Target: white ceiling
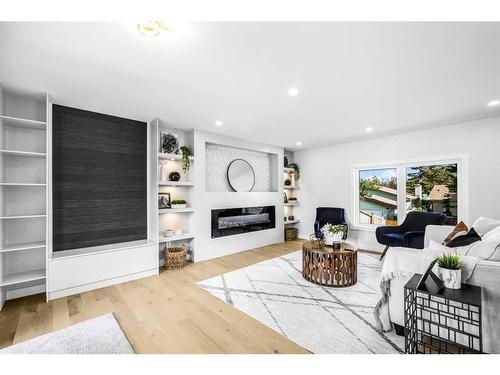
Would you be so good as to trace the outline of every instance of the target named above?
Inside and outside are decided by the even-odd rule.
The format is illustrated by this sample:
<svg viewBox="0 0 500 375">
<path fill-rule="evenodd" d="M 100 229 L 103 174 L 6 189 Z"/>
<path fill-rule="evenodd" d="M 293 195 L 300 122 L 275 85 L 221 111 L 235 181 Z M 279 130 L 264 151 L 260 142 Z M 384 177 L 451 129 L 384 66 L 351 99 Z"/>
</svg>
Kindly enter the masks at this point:
<svg viewBox="0 0 500 375">
<path fill-rule="evenodd" d="M 197 23 L 184 25 L 175 32 L 152 38 L 140 37 L 133 24 L 113 23 L 4 23 L 0 24 L 0 81 L 48 91 L 56 103 L 146 121 L 159 117 L 177 127 L 202 129 L 295 149 L 298 140 L 307 148 L 500 114 L 500 107 L 488 108 L 487 101 L 500 98 L 500 23 Z M 297 87 L 300 93 L 292 98 L 286 93 L 290 87 Z M 223 127 L 214 127 L 215 120 L 223 121 Z M 373 127 L 373 133 L 365 134 L 365 127 Z"/>
</svg>

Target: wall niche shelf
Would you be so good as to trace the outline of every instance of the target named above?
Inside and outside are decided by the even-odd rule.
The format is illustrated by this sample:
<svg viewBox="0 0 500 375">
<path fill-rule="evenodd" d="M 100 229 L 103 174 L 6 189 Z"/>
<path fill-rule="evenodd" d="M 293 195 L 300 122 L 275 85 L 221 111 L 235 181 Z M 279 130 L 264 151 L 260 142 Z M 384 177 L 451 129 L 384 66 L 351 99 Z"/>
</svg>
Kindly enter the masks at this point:
<svg viewBox="0 0 500 375">
<path fill-rule="evenodd" d="M 28 151 L 8 150 L 2 149 L 1 151 L 0 149 L 0 154 L 11 155 L 21 156 L 32 157 L 39 157 L 44 158 L 47 156 L 46 153 L 32 152 Z"/>
<path fill-rule="evenodd" d="M 196 236 L 192 233 L 184 233 L 186 234 L 179 235 L 169 236 L 171 237 L 161 236 L 159 238 L 159 242 L 162 243 L 176 242 L 179 241 L 194 239 L 195 237 Z"/>
<path fill-rule="evenodd" d="M 172 209 L 174 208 L 159 209 L 159 214 L 166 214 L 185 213 L 194 213 L 195 210 L 192 208 L 186 207 L 188 208 L 184 208 Z"/>
<path fill-rule="evenodd" d="M 285 203 L 284 206 L 286 207 L 290 207 L 299 206 L 299 205 L 298 201 L 297 203 L 292 203 L 288 202 L 290 203 Z"/>
<path fill-rule="evenodd" d="M 299 186 L 285 185 L 282 187 L 287 190 L 298 190 L 299 188 Z"/>
<path fill-rule="evenodd" d="M 0 253 L 22 251 L 40 249 L 46 249 L 46 243 L 44 242 L 38 242 L 36 243 L 30 243 L 11 245 L 5 245 L 1 248 L 0 249 Z"/>
<path fill-rule="evenodd" d="M 21 118 L 12 117 L 8 116 L 1 115 L 0 120 L 4 125 L 22 127 L 26 128 L 33 129 L 45 130 L 46 128 L 47 123 L 44 121 L 39 121 Z"/>
<path fill-rule="evenodd" d="M 190 181 L 159 181 L 159 186 L 173 186 L 171 187 L 180 186 L 185 186 L 187 187 L 194 186 L 194 182 Z"/>
<path fill-rule="evenodd" d="M 288 225 L 300 223 L 300 220 L 296 219 L 298 220 L 288 220 L 284 222 L 284 225 Z"/>
<path fill-rule="evenodd" d="M 297 224 L 301 222 L 297 217 L 296 207 L 300 206 L 299 196 L 298 198 L 297 194 L 300 187 L 299 185 L 283 185 L 283 191 L 287 198 L 297 198 L 296 202 L 288 200 L 288 202 L 284 203 L 284 218 L 289 218 L 287 217 L 293 216 L 294 220 L 284 220 L 284 227 L 288 228 Z M 283 167 L 283 181 L 290 180 L 295 170 L 294 168 L 287 167 Z M 294 153 L 285 149 L 285 157 L 291 162 L 293 162 Z M 298 180 L 294 182 L 298 183 Z"/>
<path fill-rule="evenodd" d="M 158 159 L 161 160 L 180 161 L 182 160 L 182 155 L 178 154 L 172 154 L 162 153 L 158 153 Z M 194 161 L 194 156 L 190 156 L 189 159 L 190 161 Z"/>
</svg>

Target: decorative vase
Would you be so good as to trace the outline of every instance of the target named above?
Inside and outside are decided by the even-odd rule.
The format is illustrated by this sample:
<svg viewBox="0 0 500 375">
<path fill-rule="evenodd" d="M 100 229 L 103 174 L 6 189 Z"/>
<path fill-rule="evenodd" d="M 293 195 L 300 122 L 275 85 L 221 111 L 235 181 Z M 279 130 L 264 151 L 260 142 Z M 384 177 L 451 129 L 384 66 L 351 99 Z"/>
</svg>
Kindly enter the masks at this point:
<svg viewBox="0 0 500 375">
<path fill-rule="evenodd" d="M 171 172 L 168 177 L 169 177 L 170 182 L 171 181 L 179 181 L 180 179 L 180 174 L 178 172 L 174 171 L 175 172 Z"/>
<path fill-rule="evenodd" d="M 160 170 L 160 181 L 167 181 L 167 162 L 165 161 L 161 161 L 160 164 L 161 165 Z"/>
<path fill-rule="evenodd" d="M 460 289 L 461 287 L 461 269 L 457 270 L 454 270 L 442 268 L 438 266 L 437 269 L 438 274 L 439 278 L 443 281 L 444 287 L 451 289 Z"/>
<path fill-rule="evenodd" d="M 343 233 L 339 232 L 340 233 L 332 233 L 328 232 L 324 234 L 324 239 L 326 244 L 330 246 L 337 248 L 335 249 L 340 248 L 340 245 L 342 238 Z"/>
</svg>

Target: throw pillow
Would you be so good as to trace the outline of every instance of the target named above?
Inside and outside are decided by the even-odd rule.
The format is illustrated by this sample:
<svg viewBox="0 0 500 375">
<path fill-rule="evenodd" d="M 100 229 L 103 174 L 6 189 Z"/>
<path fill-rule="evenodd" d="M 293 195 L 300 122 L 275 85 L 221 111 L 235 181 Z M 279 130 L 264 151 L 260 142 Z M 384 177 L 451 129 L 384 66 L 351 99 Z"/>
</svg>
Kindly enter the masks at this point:
<svg viewBox="0 0 500 375">
<path fill-rule="evenodd" d="M 496 246 L 496 250 L 488 259 L 488 260 L 495 261 L 500 261 L 500 225 L 483 236 L 483 242 L 484 240 L 491 241 L 495 241 L 497 245 Z"/>
<path fill-rule="evenodd" d="M 471 228 L 466 234 L 460 235 L 457 236 L 450 241 L 448 242 L 446 246 L 449 247 L 453 248 L 458 247 L 469 245 L 473 243 L 481 240 L 481 238 L 474 228 Z"/>
<path fill-rule="evenodd" d="M 500 226 L 500 221 L 498 220 L 483 217 L 479 217 L 473 224 L 472 227 L 475 228 L 476 232 L 480 235 L 482 236 L 499 226 Z"/>
<path fill-rule="evenodd" d="M 466 224 L 462 221 L 461 222 L 457 224 L 450 234 L 446 237 L 442 243 L 442 245 L 446 245 L 456 236 L 463 233 L 468 231 L 468 228 Z"/>
</svg>

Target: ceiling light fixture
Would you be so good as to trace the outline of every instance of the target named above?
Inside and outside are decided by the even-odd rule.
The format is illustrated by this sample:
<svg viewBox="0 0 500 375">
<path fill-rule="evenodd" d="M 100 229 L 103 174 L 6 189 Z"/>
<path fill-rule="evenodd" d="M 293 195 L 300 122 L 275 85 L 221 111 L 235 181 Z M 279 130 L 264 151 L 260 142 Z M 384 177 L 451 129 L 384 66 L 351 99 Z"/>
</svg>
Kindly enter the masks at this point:
<svg viewBox="0 0 500 375">
<path fill-rule="evenodd" d="M 369 133 L 373 131 L 373 128 L 369 127 L 364 130 L 368 133 Z"/>
<path fill-rule="evenodd" d="M 489 108 L 490 107 L 496 106 L 500 104 L 500 100 L 491 100 L 488 104 Z"/>
<path fill-rule="evenodd" d="M 137 24 L 137 28 L 140 34 L 147 37 L 156 37 L 163 31 L 173 31 L 173 29 L 167 25 L 164 21 L 148 21 L 140 23 Z"/>
<path fill-rule="evenodd" d="M 214 122 L 215 126 L 221 127 L 223 124 L 223 122 L 219 120 L 218 120 Z"/>
<path fill-rule="evenodd" d="M 296 145 L 300 147 L 302 144 L 303 143 L 299 141 L 295 143 L 297 144 Z"/>
<path fill-rule="evenodd" d="M 299 91 L 298 88 L 293 87 L 295 88 L 290 88 L 288 91 L 289 96 L 295 96 L 297 95 Z"/>
</svg>

